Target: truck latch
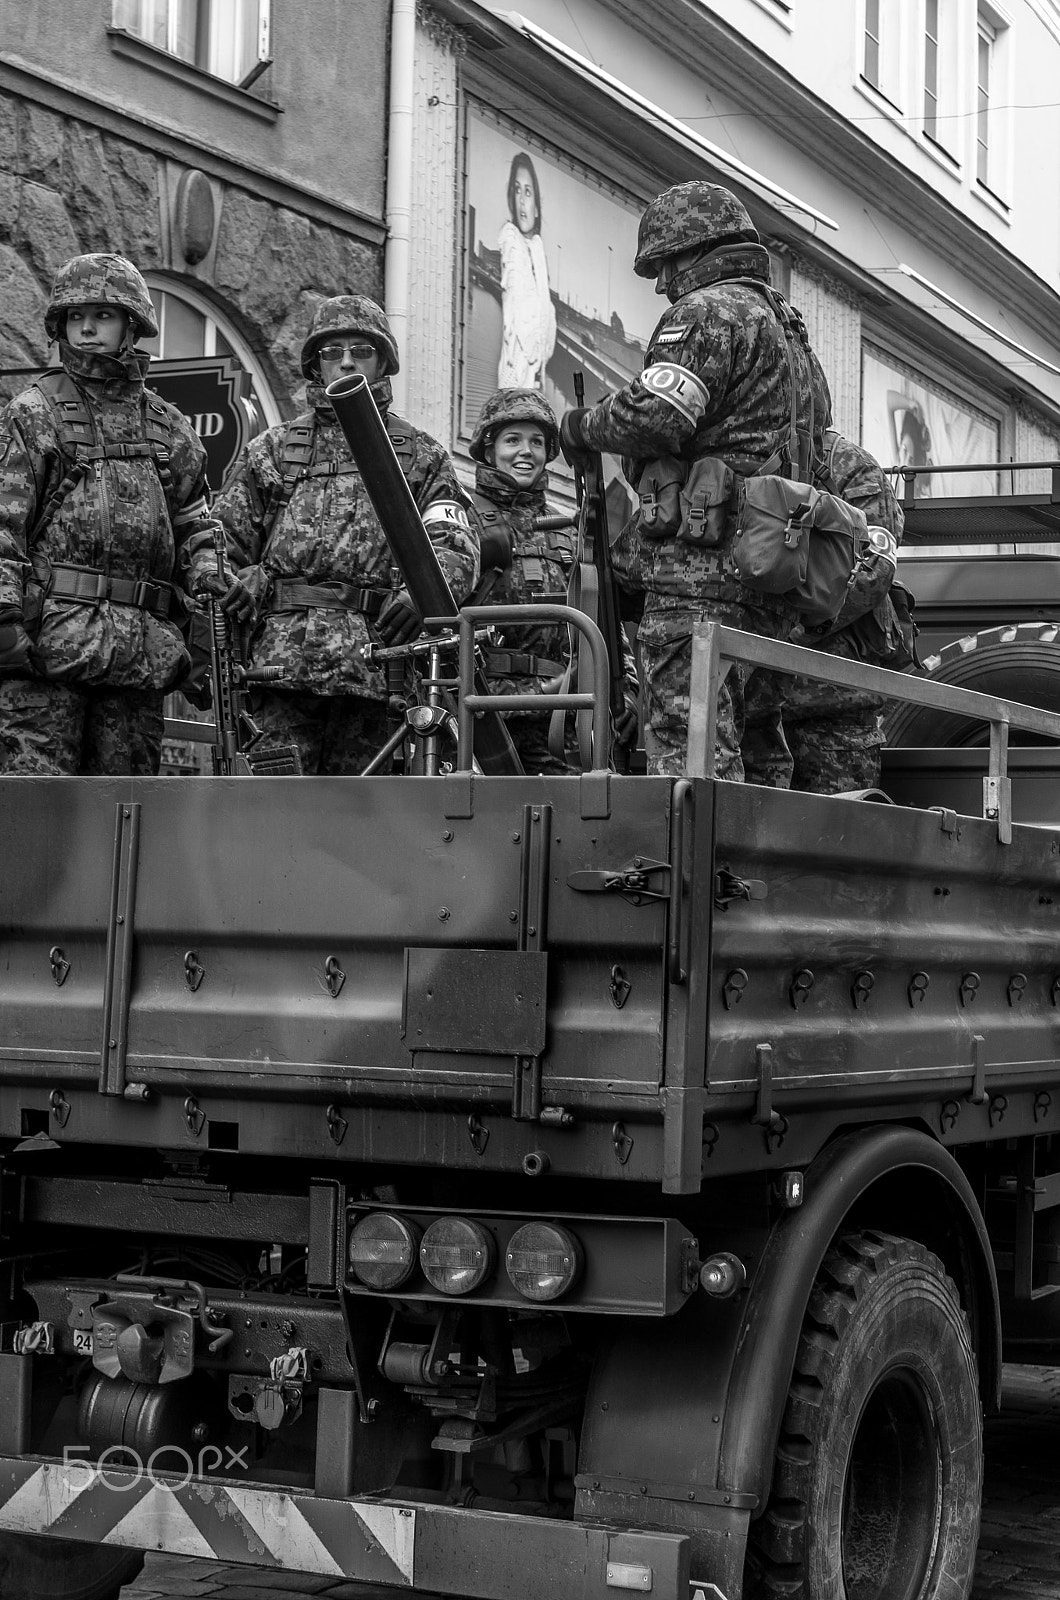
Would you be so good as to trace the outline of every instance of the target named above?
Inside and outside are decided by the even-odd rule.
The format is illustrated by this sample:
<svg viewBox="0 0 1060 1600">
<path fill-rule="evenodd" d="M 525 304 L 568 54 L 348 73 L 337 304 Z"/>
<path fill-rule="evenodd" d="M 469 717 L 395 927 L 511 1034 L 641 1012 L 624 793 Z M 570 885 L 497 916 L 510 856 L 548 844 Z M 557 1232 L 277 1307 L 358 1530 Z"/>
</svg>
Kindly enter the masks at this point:
<svg viewBox="0 0 1060 1600">
<path fill-rule="evenodd" d="M 768 892 L 765 881 L 753 879 L 744 880 L 726 868 L 722 867 L 715 872 L 714 895 L 714 905 L 721 909 L 738 900 L 753 901 L 766 899 Z"/>
<path fill-rule="evenodd" d="M 654 888 L 649 880 L 656 874 L 663 873 L 670 875 L 671 863 L 635 855 L 630 862 L 618 869 L 580 869 L 568 875 L 567 884 L 577 892 L 592 893 L 617 893 L 635 906 L 647 901 L 669 900 L 669 888 Z"/>
</svg>

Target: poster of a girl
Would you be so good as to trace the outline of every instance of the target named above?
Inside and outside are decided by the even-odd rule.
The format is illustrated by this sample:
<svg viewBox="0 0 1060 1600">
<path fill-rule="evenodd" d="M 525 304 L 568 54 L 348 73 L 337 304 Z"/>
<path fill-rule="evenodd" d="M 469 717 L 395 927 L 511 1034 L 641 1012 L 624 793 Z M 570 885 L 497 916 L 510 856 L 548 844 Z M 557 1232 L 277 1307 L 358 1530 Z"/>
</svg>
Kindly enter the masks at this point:
<svg viewBox="0 0 1060 1600">
<path fill-rule="evenodd" d="M 507 189 L 509 220 L 502 225 L 498 239 L 501 257 L 502 343 L 497 379 L 498 387 L 542 388 L 546 366 L 552 354 L 556 337 L 556 319 L 541 234 L 541 202 L 538 178 L 530 155 L 519 151 L 512 160 Z"/>
</svg>

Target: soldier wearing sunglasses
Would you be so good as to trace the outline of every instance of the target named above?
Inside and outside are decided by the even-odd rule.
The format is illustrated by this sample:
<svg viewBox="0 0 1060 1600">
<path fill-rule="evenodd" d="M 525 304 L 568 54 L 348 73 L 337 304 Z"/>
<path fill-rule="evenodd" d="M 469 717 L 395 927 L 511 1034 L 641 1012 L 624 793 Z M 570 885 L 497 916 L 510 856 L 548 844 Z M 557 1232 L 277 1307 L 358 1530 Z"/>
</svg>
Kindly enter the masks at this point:
<svg viewBox="0 0 1060 1600">
<path fill-rule="evenodd" d="M 304 773 L 359 773 L 387 738 L 387 693 L 384 673 L 367 658 L 371 642 L 406 643 L 419 633 L 422 621 L 407 591 L 393 586 L 391 552 L 324 390 L 340 376 L 358 373 L 366 377 L 455 598 L 464 600 L 478 575 L 478 539 L 468 523 L 466 498 L 443 446 L 392 411 L 390 375 L 398 371 L 399 352 L 386 316 L 376 303 L 362 295 L 343 295 L 323 301 L 314 318 L 300 355 L 309 409 L 293 421 L 270 429 L 248 444 L 215 504 L 237 572 L 219 584 L 224 609 L 249 630 L 249 666 L 281 669 L 280 679 L 255 693 L 255 715 L 271 743 L 298 745 Z"/>
</svg>

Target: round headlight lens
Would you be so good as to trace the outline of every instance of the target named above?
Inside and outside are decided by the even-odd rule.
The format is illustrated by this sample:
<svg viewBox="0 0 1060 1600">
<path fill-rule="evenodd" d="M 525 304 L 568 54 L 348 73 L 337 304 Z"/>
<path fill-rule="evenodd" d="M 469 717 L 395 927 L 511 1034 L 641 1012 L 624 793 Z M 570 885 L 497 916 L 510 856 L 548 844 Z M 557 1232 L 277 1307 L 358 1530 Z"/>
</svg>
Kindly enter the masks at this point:
<svg viewBox="0 0 1060 1600">
<path fill-rule="evenodd" d="M 508 1277 L 519 1294 L 530 1300 L 538 1302 L 555 1300 L 568 1291 L 580 1275 L 583 1262 L 583 1253 L 579 1241 L 568 1230 L 557 1225 L 534 1222 L 523 1225 L 512 1235 L 507 1248 L 505 1261 Z"/>
<path fill-rule="evenodd" d="M 491 1234 L 479 1223 L 459 1217 L 439 1218 L 427 1228 L 420 1245 L 419 1258 L 423 1273 L 435 1289 L 448 1295 L 467 1294 L 480 1286 L 493 1270 L 495 1258 L 495 1246 Z"/>
<path fill-rule="evenodd" d="M 406 1282 L 415 1268 L 420 1234 L 417 1228 L 401 1217 L 385 1213 L 373 1213 L 360 1218 L 351 1231 L 348 1246 L 349 1266 L 356 1279 L 367 1287 L 379 1290 L 395 1290 Z"/>
</svg>

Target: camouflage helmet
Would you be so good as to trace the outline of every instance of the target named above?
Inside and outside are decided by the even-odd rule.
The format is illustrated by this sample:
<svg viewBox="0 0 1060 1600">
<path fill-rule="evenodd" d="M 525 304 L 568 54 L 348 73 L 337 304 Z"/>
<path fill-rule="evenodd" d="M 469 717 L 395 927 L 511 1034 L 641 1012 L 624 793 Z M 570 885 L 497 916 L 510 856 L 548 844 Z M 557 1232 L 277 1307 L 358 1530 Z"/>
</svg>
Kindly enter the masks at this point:
<svg viewBox="0 0 1060 1600">
<path fill-rule="evenodd" d="M 634 272 L 645 278 L 656 277 L 663 261 L 686 250 L 714 245 L 734 235 L 750 235 L 753 241 L 759 240 L 751 218 L 739 199 L 728 189 L 699 180 L 694 180 L 673 186 L 654 198 L 645 209 L 640 222 Z"/>
<path fill-rule="evenodd" d="M 317 377 L 316 357 L 319 347 L 335 335 L 361 334 L 375 345 L 385 361 L 384 376 L 399 372 L 398 347 L 385 313 L 375 301 L 363 295 L 341 295 L 324 300 L 317 309 L 301 351 L 301 370 L 304 377 L 311 379 Z"/>
<path fill-rule="evenodd" d="M 57 272 L 45 312 L 45 329 L 50 340 L 59 337 L 65 313 L 70 307 L 94 304 L 116 305 L 130 316 L 132 337 L 155 338 L 159 330 L 148 287 L 142 275 L 132 263 L 119 255 L 108 253 L 92 253 L 75 257 L 65 263 Z"/>
<path fill-rule="evenodd" d="M 506 387 L 497 391 L 487 398 L 482 407 L 469 448 L 472 458 L 484 464 L 487 460 L 486 449 L 501 428 L 506 424 L 517 421 L 531 422 L 540 426 L 546 435 L 546 460 L 552 460 L 559 452 L 559 432 L 557 419 L 549 403 L 538 390 Z"/>
</svg>

